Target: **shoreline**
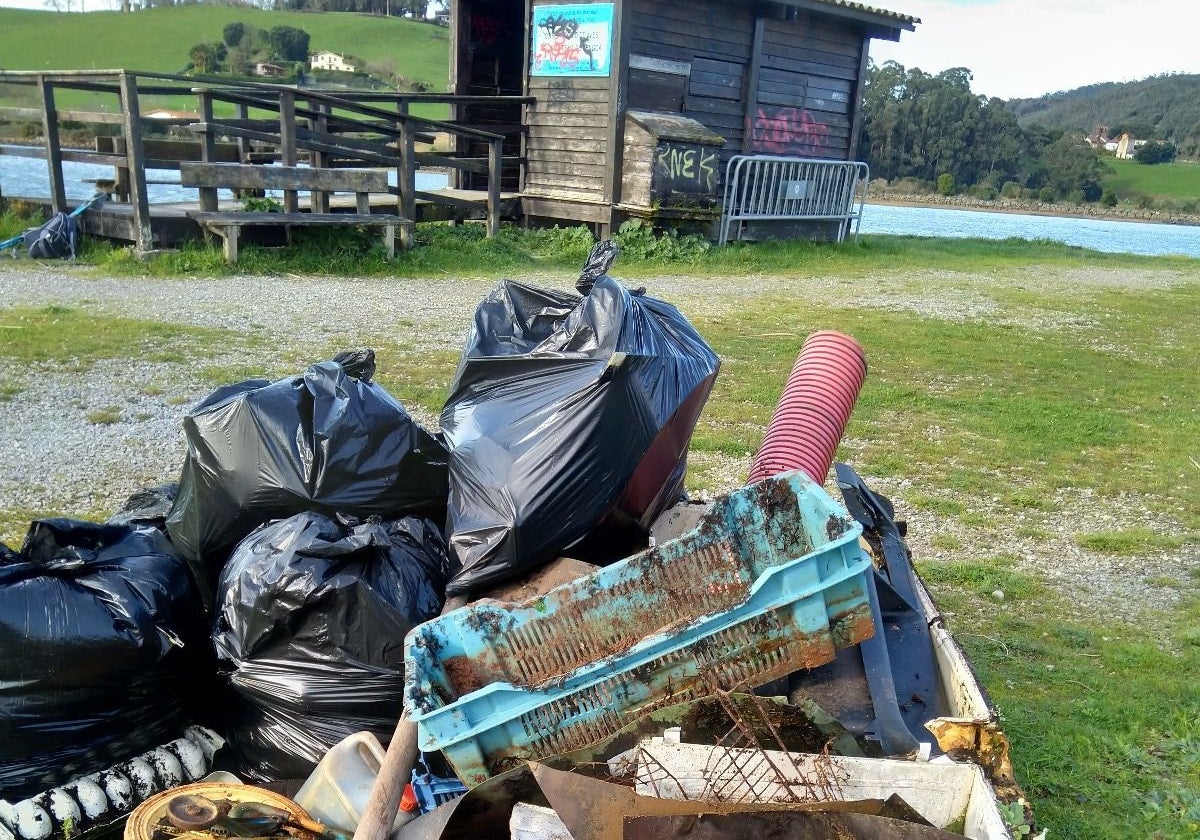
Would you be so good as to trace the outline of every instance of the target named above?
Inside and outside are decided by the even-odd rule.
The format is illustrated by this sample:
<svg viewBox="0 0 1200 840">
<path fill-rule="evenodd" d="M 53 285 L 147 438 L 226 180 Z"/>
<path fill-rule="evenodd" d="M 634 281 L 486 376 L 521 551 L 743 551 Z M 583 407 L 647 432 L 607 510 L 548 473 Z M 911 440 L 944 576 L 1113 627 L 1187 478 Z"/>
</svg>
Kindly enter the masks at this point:
<svg viewBox="0 0 1200 840">
<path fill-rule="evenodd" d="M 1185 226 L 1200 226 L 1200 215 L 1118 207 L 1109 208 L 1098 205 L 1071 205 L 1001 199 L 990 201 L 963 196 L 909 195 L 900 196 L 868 193 L 865 204 L 935 209 L 961 210 L 1067 218 L 1092 219 L 1106 221 L 1167 224 Z"/>
</svg>

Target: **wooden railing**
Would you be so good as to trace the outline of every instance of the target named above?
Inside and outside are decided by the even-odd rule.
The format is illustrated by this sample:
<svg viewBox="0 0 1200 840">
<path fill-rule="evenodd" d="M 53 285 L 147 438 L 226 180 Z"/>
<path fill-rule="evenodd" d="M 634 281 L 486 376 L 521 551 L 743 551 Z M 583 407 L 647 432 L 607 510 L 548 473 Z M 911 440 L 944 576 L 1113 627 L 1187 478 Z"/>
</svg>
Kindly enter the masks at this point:
<svg viewBox="0 0 1200 840">
<path fill-rule="evenodd" d="M 416 116 L 409 112 L 413 104 L 527 103 L 531 98 L 373 92 L 332 92 L 253 82 L 230 84 L 228 79 L 193 77 L 120 70 L 40 72 L 0 70 L 0 83 L 36 86 L 42 108 L 0 108 L 0 118 L 41 120 L 53 208 L 66 210 L 62 163 L 66 160 L 110 164 L 116 169 L 117 190 L 131 202 L 138 250 L 152 249 L 146 168 L 178 169 L 181 160 L 220 161 L 234 156 L 223 137 L 237 144 L 236 160 L 245 163 L 271 159 L 290 166 L 304 161 L 314 167 L 373 166 L 396 170 L 397 214 L 413 220 L 418 199 L 446 205 L 461 211 L 478 208 L 478 203 L 458 195 L 416 190 L 416 170 L 425 165 L 487 175 L 486 222 L 489 237 L 499 229 L 502 178 L 521 164 L 517 154 L 505 154 L 505 136 L 482 128 Z M 68 119 L 83 123 L 121 126 L 121 135 L 95 151 L 61 148 L 59 122 Z M 80 90 L 116 96 L 114 112 L 59 111 L 56 106 L 56 90 Z M 186 97 L 196 104 L 196 116 L 143 119 L 140 96 Z M 487 147 L 486 157 L 416 151 L 416 141 L 440 133 Z M 143 139 L 146 126 L 182 126 L 198 134 L 198 144 L 189 150 L 171 150 L 161 142 Z M 298 199 L 294 191 L 285 192 L 285 209 L 295 212 Z M 218 102 L 233 106 L 234 117 L 218 116 Z M 3 148 L 0 152 L 31 154 L 31 149 Z M 510 152 L 519 152 L 519 143 L 510 142 Z M 314 205 L 313 212 L 325 212 L 328 208 Z"/>
</svg>

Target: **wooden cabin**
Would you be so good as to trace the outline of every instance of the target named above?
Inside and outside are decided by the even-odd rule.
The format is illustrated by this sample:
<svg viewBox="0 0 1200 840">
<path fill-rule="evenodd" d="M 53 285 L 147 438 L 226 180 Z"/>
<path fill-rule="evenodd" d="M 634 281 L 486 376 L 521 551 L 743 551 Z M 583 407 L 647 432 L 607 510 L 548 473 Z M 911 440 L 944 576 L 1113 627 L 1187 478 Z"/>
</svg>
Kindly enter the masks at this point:
<svg viewBox="0 0 1200 840">
<path fill-rule="evenodd" d="M 548 0 L 453 0 L 451 11 L 451 93 L 469 95 L 526 95 L 536 99 L 532 105 L 473 105 L 460 109 L 455 118 L 506 135 L 506 154 L 520 155 L 522 164 L 508 173 L 505 188 L 518 191 L 525 217 L 535 223 L 588 223 L 605 236 L 626 218 L 641 217 L 662 225 L 711 224 L 720 217 L 725 164 L 737 155 L 770 155 L 848 161 L 856 158 L 861 96 L 871 38 L 898 40 L 902 30 L 913 30 L 918 19 L 844 0 L 624 0 L 566 3 Z"/>
</svg>

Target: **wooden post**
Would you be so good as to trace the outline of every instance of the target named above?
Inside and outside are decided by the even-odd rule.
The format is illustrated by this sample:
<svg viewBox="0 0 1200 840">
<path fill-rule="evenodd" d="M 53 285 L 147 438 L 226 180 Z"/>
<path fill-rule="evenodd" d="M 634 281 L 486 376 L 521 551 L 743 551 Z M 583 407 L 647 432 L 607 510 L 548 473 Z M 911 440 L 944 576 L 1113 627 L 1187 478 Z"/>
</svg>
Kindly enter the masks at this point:
<svg viewBox="0 0 1200 840">
<path fill-rule="evenodd" d="M 623 165 L 625 115 L 628 98 L 628 65 L 632 28 L 630 22 L 625 19 L 626 14 L 632 14 L 631 7 L 626 5 L 625 0 L 614 0 L 613 5 L 612 57 L 610 75 L 609 131 L 607 160 L 605 170 L 604 198 L 607 204 L 607 221 L 601 225 L 600 236 L 606 239 L 614 234 L 618 215 L 616 207 L 622 200 L 621 196 Z"/>
<path fill-rule="evenodd" d="M 249 153 L 249 139 L 240 135 L 237 139 L 237 143 L 239 151 L 239 162 L 245 164 L 250 162 Z M 242 120 L 247 120 L 249 116 L 249 107 L 244 103 L 238 103 L 236 106 L 237 117 Z"/>
<path fill-rule="evenodd" d="M 503 155 L 503 139 L 494 139 L 489 141 L 489 146 L 487 216 L 487 238 L 493 238 L 499 233 L 500 223 L 501 182 Z"/>
<path fill-rule="evenodd" d="M 398 169 L 399 214 L 402 218 L 411 222 L 415 221 L 416 212 L 415 179 L 416 166 L 413 133 L 408 119 L 402 119 L 399 124 L 400 135 L 399 146 L 400 165 Z M 413 229 L 411 224 L 403 224 L 400 231 L 401 248 L 407 250 L 413 246 Z"/>
<path fill-rule="evenodd" d="M 745 89 L 743 97 L 745 108 L 741 154 L 751 154 L 756 151 L 752 143 L 758 92 L 759 76 L 762 59 L 762 51 L 765 29 L 765 18 L 760 16 L 756 18 L 752 42 L 750 62 L 745 77 Z"/>
<path fill-rule="evenodd" d="M 214 117 L 213 105 L 211 93 L 206 90 L 201 90 L 197 93 L 199 106 L 200 121 L 206 126 L 201 135 L 201 161 L 206 162 L 216 162 L 216 156 L 215 147 L 216 143 L 212 128 Z"/>
<path fill-rule="evenodd" d="M 62 167 L 62 159 L 53 84 L 43 76 L 38 75 L 38 86 L 43 108 L 43 134 L 47 148 L 46 155 L 53 211 L 58 212 L 67 212 L 65 189 Z"/>
<path fill-rule="evenodd" d="M 210 92 L 206 90 L 198 91 L 200 119 L 205 126 L 205 130 L 201 133 L 201 161 L 208 163 L 215 162 L 216 157 L 215 148 L 215 138 L 212 128 L 212 123 L 214 118 L 212 97 Z M 199 187 L 200 210 L 207 212 L 215 212 L 218 208 L 218 190 L 214 187 Z"/>
<path fill-rule="evenodd" d="M 281 164 L 285 166 L 295 166 L 297 162 L 295 112 L 295 93 L 290 90 L 280 90 L 279 95 L 279 113 L 281 148 Z M 294 190 L 285 190 L 284 195 L 284 212 L 293 213 L 298 212 L 298 193 Z"/>
<path fill-rule="evenodd" d="M 142 137 L 142 130 L 136 76 L 128 71 L 120 74 L 120 88 L 126 146 L 127 167 L 130 174 L 131 199 L 135 232 L 135 246 L 138 251 L 147 252 L 153 250 L 153 239 L 148 201 Z"/>
<path fill-rule="evenodd" d="M 309 103 L 311 108 L 319 114 L 314 121 L 313 129 L 323 134 L 328 132 L 329 124 L 328 115 L 331 110 L 329 105 L 324 102 L 314 100 Z M 329 213 L 329 193 L 322 190 L 315 190 L 311 192 L 310 210 L 315 213 Z M 318 151 L 311 151 L 311 165 L 315 168 L 320 168 L 326 165 L 326 154 Z"/>
<path fill-rule="evenodd" d="M 411 219 L 413 218 L 404 214 L 406 206 L 404 188 L 406 179 L 405 172 L 408 167 L 407 161 L 411 159 L 412 151 L 411 144 L 408 153 L 409 157 L 405 158 L 404 146 L 407 133 L 407 128 L 409 109 L 409 103 L 407 98 L 401 95 L 396 102 L 398 117 L 396 128 L 402 132 L 399 142 L 398 156 L 402 159 L 396 169 L 398 192 L 397 214 L 403 217 Z M 403 242 L 404 235 L 402 232 L 402 247 L 406 247 Z M 415 188 L 415 173 L 414 175 L 414 190 Z"/>
</svg>

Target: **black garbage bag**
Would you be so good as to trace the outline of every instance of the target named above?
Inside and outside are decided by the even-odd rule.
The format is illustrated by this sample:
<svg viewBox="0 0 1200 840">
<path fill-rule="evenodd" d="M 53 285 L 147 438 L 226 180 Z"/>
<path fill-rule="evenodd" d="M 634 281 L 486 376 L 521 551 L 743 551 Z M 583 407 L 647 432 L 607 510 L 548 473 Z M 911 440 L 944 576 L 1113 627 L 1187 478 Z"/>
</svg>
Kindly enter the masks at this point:
<svg viewBox="0 0 1200 840">
<path fill-rule="evenodd" d="M 480 304 L 440 422 L 451 449 L 448 527 L 451 552 L 463 567 L 449 585 L 447 595 L 464 595 L 534 569 L 566 551 L 589 562 L 608 562 L 629 553 L 621 539 L 608 544 L 621 547 L 611 556 L 580 550 L 585 544 L 604 545 L 596 536 L 633 529 L 643 537 L 651 521 L 682 494 L 688 442 L 717 375 L 720 360 L 675 306 L 628 289 L 604 273 L 616 252 L 609 242 L 598 245 L 577 286 L 583 297 L 505 280 Z"/>
<path fill-rule="evenodd" d="M 0 797 L 15 801 L 127 759 L 176 737 L 187 723 L 178 699 L 191 664 L 190 652 L 208 647 L 204 616 L 186 565 L 160 531 L 61 519 L 33 521 L 19 552 L 0 545 Z"/>
<path fill-rule="evenodd" d="M 179 487 L 178 483 L 169 483 L 152 487 L 139 489 L 129 496 L 119 509 L 106 520 L 108 524 L 124 524 L 136 526 L 149 526 L 166 533 L 166 520 L 178 494 Z"/>
<path fill-rule="evenodd" d="M 451 569 L 444 539 L 434 522 L 412 516 L 395 521 L 334 519 L 309 511 L 262 527 L 238 545 L 220 577 L 213 639 L 221 671 L 233 695 L 226 733 L 240 772 L 260 781 L 306 778 L 328 749 L 352 732 L 369 730 L 386 741 L 403 706 L 403 640 L 410 628 L 439 614 Z"/>
<path fill-rule="evenodd" d="M 391 518 L 414 514 L 443 520 L 447 490 L 446 447 L 411 419 L 399 402 L 371 380 L 375 369 L 374 352 L 362 349 L 310 366 L 303 374 L 274 381 L 254 380 L 220 388 L 187 413 L 184 425 L 188 446 L 177 498 L 166 523 L 174 544 L 188 559 L 199 559 L 208 570 L 208 592 L 232 547 L 261 523 L 306 511 Z"/>
</svg>

